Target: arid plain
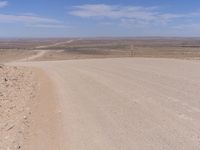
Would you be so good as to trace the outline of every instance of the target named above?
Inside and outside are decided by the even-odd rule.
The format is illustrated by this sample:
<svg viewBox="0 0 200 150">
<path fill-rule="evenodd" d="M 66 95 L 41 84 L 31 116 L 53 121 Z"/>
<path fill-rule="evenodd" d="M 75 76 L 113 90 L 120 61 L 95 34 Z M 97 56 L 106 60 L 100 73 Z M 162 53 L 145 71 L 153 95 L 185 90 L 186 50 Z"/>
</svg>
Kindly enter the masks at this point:
<svg viewBox="0 0 200 150">
<path fill-rule="evenodd" d="M 200 39 L 196 38 L 160 38 L 103 38 L 83 39 L 79 38 L 39 39 L 0 39 L 0 46 L 0 145 L 0 149 L 5 150 L 13 149 L 48 150 L 128 150 L 132 149 L 137 150 L 196 150 L 200 149 L 200 83 L 199 79 L 200 75 Z"/>
</svg>

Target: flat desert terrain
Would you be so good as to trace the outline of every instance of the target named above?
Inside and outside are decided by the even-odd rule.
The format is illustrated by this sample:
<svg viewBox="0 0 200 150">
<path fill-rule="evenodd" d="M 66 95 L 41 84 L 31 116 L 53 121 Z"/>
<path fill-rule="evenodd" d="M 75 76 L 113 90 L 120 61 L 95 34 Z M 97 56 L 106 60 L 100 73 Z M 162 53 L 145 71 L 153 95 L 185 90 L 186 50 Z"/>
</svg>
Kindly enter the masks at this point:
<svg viewBox="0 0 200 150">
<path fill-rule="evenodd" d="M 0 63 L 3 62 L 17 61 L 21 59 L 24 61 L 47 61 L 83 59 L 104 58 L 118 58 L 131 57 L 164 58 L 189 59 L 200 59 L 200 38 L 83 38 L 85 39 L 77 38 L 68 39 L 64 38 L 59 38 L 57 39 L 20 39 L 0 40 Z M 25 59 L 30 56 L 35 56 L 33 58 L 26 60 Z M 36 53 L 38 57 L 35 57 Z"/>
<path fill-rule="evenodd" d="M 0 141 L 0 145 L 5 149 L 55 150 L 128 150 L 132 149 L 137 150 L 196 150 L 200 149 L 200 86 L 199 75 L 200 77 L 199 43 L 199 39 L 179 39 L 175 40 L 167 39 L 163 40 L 147 39 L 125 39 L 121 40 L 105 39 L 97 39 L 93 40 L 89 39 L 74 39 L 60 40 L 56 39 L 57 41 L 46 43 L 39 45 L 35 45 L 29 49 L 25 49 L 26 54 L 17 59 L 1 62 L 10 70 L 15 66 L 27 73 L 23 82 L 26 86 L 21 88 L 26 89 L 28 86 L 30 90 L 24 91 L 24 95 L 30 95 L 31 90 L 34 96 L 25 98 L 27 103 L 21 101 L 22 96 L 17 91 L 19 103 L 24 103 L 23 108 L 29 108 L 28 118 L 29 122 L 28 127 L 23 130 L 25 139 L 18 142 L 7 143 L 8 139 L 18 139 L 19 127 L 5 128 L 1 126 L 0 131 L 5 135 Z M 6 105 L 0 100 L 0 111 L 5 110 Z M 16 100 L 11 97 L 7 97 L 8 104 Z M 6 123 L 0 115 L 0 126 Z M 21 112 L 18 116 L 26 119 Z M 13 84 L 18 86 L 22 81 Z M 11 72 L 9 78 L 13 77 L 13 72 Z M 1 82 L 7 82 L 4 77 Z M 6 90 L 2 83 L 2 89 Z M 2 76 L 6 74 L 1 71 Z M 7 54 L 4 48 L 3 53 Z M 21 110 L 24 114 L 27 111 Z M 12 120 L 11 116 L 7 117 Z M 13 131 L 14 135 L 9 132 Z M 30 79 L 27 84 L 27 79 Z"/>
</svg>

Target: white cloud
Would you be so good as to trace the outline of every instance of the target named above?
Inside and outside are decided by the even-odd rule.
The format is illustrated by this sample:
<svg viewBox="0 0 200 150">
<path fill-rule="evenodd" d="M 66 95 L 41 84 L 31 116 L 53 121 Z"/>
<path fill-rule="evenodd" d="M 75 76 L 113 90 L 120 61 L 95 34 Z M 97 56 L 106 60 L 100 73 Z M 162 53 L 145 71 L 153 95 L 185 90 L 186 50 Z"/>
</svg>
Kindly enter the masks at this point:
<svg viewBox="0 0 200 150">
<path fill-rule="evenodd" d="M 8 4 L 8 2 L 6 1 L 0 1 L 0 8 L 6 7 Z"/>
<path fill-rule="evenodd" d="M 148 7 L 128 6 L 111 5 L 101 4 L 88 4 L 86 5 L 74 6 L 72 10 L 69 13 L 72 15 L 84 18 L 105 19 L 119 20 L 123 24 L 127 22 L 128 23 L 138 24 L 142 23 L 142 25 L 148 24 L 151 23 L 166 23 L 172 21 L 176 19 L 185 18 L 189 18 L 195 15 L 193 14 L 180 14 L 166 13 L 162 13 L 159 9 L 158 7 Z"/>
<path fill-rule="evenodd" d="M 59 21 L 59 20 L 46 17 L 43 17 L 33 13 L 14 14 L 6 14 L 0 13 L 0 23 L 16 23 L 21 24 L 27 27 L 47 28 L 66 28 L 67 26 L 62 23 L 64 22 Z M 8 5 L 8 1 L 2 1 L 0 0 L 0 8 L 2 8 Z"/>
<path fill-rule="evenodd" d="M 34 14 L 30 13 L 28 14 L 19 15 L 7 14 L 0 14 L 0 23 L 17 23 L 27 26 L 25 27 L 29 27 L 46 28 L 64 28 L 68 27 L 65 25 L 60 21 L 55 19 L 44 17 L 38 16 Z"/>
<path fill-rule="evenodd" d="M 141 7 L 129 6 L 125 6 L 109 5 L 102 4 L 90 5 L 89 4 L 87 5 L 75 6 L 74 8 L 70 13 L 70 14 L 81 17 L 85 18 L 96 17 L 101 17 L 113 19 L 128 18 L 132 18 L 146 20 L 154 20 L 155 18 L 156 12 L 154 12 L 154 9 L 156 8 L 148 7 L 150 8 Z"/>
<path fill-rule="evenodd" d="M 0 14 L 0 22 L 3 23 L 26 23 L 24 24 L 29 23 L 60 23 L 60 21 L 57 21 L 59 20 L 43 17 L 31 15 L 20 15 L 4 14 Z"/>
</svg>

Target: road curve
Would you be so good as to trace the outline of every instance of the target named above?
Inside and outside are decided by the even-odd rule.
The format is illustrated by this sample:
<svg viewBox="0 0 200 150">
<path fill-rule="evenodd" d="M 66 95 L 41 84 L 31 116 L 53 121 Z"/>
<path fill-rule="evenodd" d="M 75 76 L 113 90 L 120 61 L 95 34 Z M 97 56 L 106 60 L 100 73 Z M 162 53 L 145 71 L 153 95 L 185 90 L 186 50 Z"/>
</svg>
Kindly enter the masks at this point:
<svg viewBox="0 0 200 150">
<path fill-rule="evenodd" d="M 59 96 L 60 110 L 62 117 L 62 128 L 63 126 L 62 140 L 58 149 L 63 150 L 148 150 L 195 150 L 200 149 L 200 77 L 200 62 L 181 60 L 165 59 L 123 58 L 117 59 L 76 60 L 52 62 L 43 62 L 27 63 L 30 65 L 37 66 L 44 69 L 55 83 L 57 87 L 57 91 Z"/>
<path fill-rule="evenodd" d="M 30 56 L 22 59 L 17 60 L 17 62 L 20 62 L 33 61 L 39 58 L 40 58 L 46 54 L 49 53 L 50 50 L 42 50 L 40 49 L 47 48 L 48 48 L 61 45 L 65 44 L 69 44 L 75 41 L 73 40 L 67 40 L 69 41 L 55 43 L 55 44 L 41 46 L 37 46 L 36 49 L 37 50 L 32 50 L 37 53 L 35 54 Z M 61 52 L 64 50 L 57 50 L 57 52 Z"/>
<path fill-rule="evenodd" d="M 35 50 L 36 54 L 22 59 L 17 60 L 17 62 L 31 61 L 36 60 L 34 59 L 40 58 L 45 55 L 45 54 L 49 52 L 49 50 Z"/>
</svg>

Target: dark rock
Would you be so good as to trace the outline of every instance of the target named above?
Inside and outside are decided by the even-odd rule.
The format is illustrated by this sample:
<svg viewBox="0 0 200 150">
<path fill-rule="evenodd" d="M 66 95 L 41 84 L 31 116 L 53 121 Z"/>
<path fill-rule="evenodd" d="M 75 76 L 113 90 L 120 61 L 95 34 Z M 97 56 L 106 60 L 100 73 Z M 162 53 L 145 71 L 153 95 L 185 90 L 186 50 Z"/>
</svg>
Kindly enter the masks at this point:
<svg viewBox="0 0 200 150">
<path fill-rule="evenodd" d="M 3 65 L 0 65 L 0 69 L 3 69 Z"/>
</svg>

